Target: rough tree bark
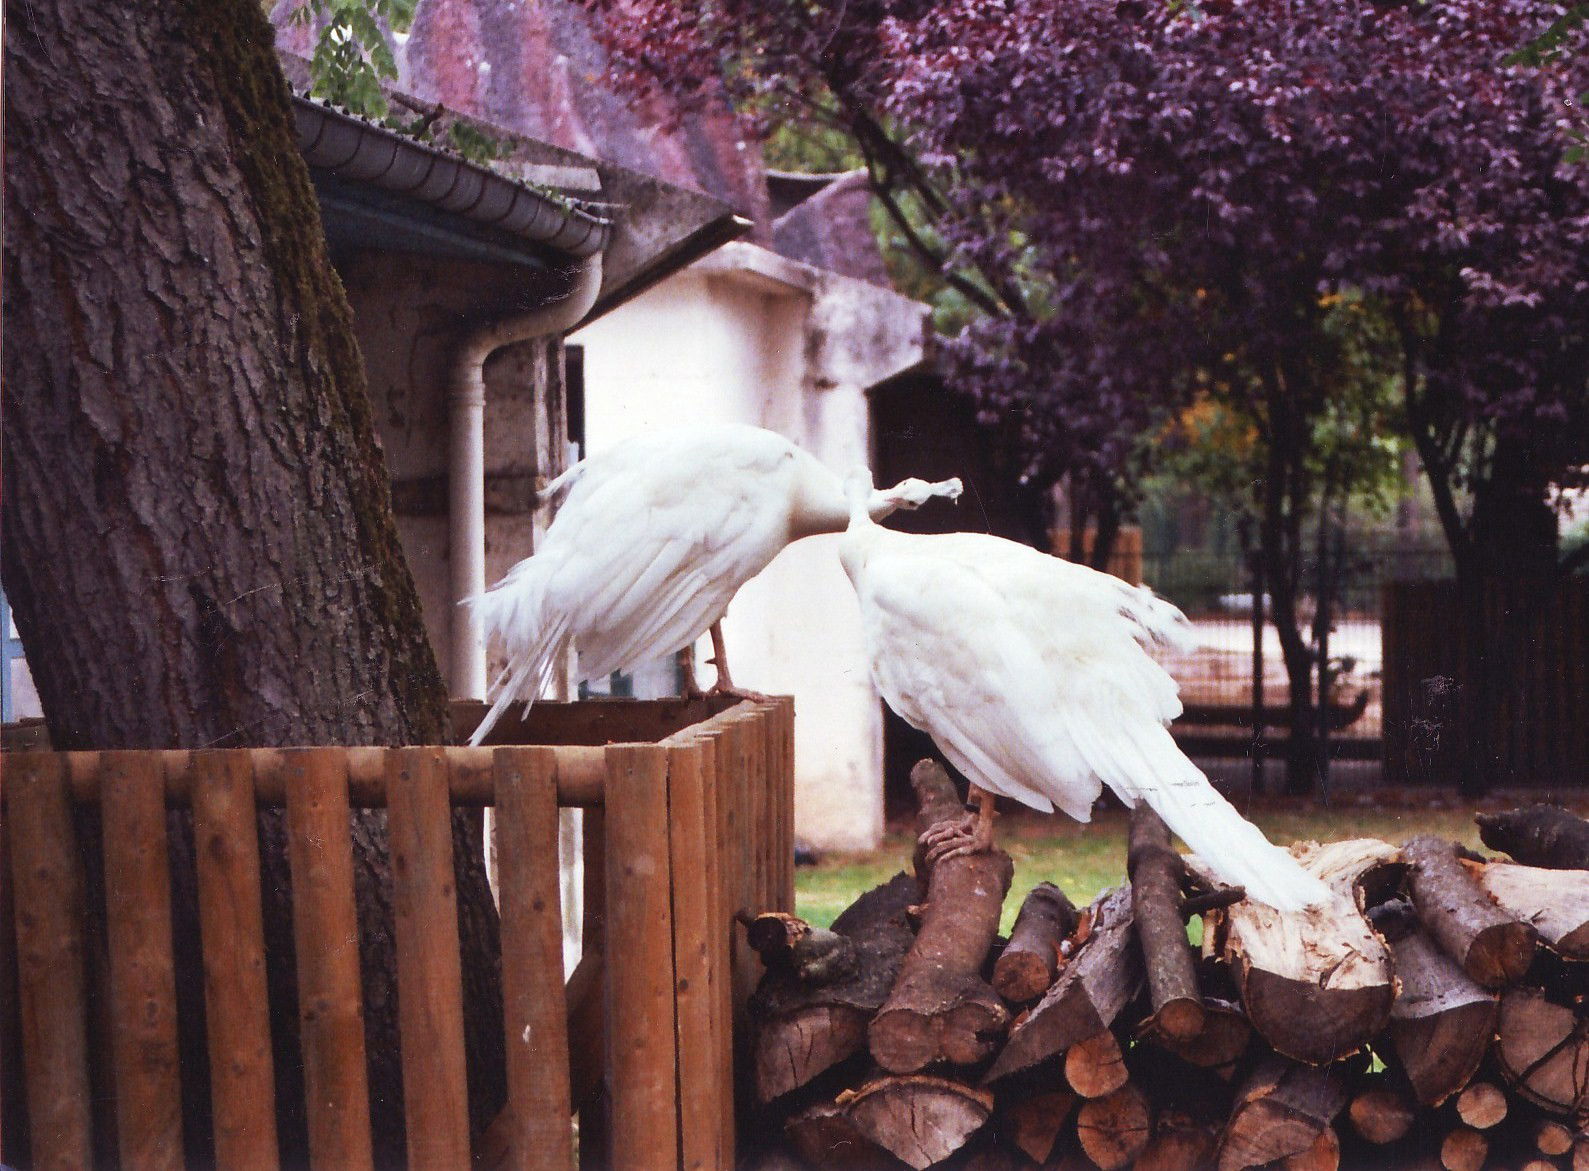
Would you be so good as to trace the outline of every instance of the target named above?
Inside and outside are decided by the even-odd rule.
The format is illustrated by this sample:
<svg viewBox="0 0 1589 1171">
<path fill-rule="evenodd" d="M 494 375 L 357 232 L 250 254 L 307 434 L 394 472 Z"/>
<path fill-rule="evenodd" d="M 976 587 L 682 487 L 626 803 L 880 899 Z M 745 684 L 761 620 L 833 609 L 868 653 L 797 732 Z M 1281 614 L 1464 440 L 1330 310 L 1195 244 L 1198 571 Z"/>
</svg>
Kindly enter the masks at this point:
<svg viewBox="0 0 1589 1171">
<path fill-rule="evenodd" d="M 389 490 L 346 300 L 328 261 L 308 174 L 293 144 L 288 95 L 262 8 L 249 0 L 101 5 L 78 0 L 7 3 L 4 492 L 4 580 L 57 748 L 121 748 L 442 742 L 447 703 L 390 511 Z M 375 1117 L 388 1131 L 400 1114 L 383 818 L 368 816 L 357 825 Z M 496 993 L 495 921 L 471 824 L 456 825 L 473 1022 Z M 291 1005 L 292 961 L 279 821 L 264 825 L 275 1011 Z M 486 1117 L 503 1039 L 473 1026 L 471 1062 Z M 190 914 L 177 924 L 191 949 L 197 934 Z"/>
</svg>

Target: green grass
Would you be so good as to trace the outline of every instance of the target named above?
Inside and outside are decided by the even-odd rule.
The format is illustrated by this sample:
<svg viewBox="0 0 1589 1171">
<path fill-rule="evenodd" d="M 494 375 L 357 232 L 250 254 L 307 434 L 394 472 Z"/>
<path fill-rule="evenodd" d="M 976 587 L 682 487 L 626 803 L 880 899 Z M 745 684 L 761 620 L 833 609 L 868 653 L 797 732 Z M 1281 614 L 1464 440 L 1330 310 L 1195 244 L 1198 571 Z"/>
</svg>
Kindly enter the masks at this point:
<svg viewBox="0 0 1589 1171">
<path fill-rule="evenodd" d="M 1018 815 L 1000 818 L 997 839 L 1016 864 L 1010 896 L 1005 900 L 1001 930 L 1007 933 L 1026 894 L 1040 881 L 1054 881 L 1078 907 L 1091 901 L 1099 892 L 1124 880 L 1126 815 L 1116 809 L 1097 814 L 1091 825 L 1079 825 L 1064 818 Z M 1283 844 L 1304 840 L 1324 841 L 1373 836 L 1398 843 L 1421 833 L 1431 833 L 1481 849 L 1471 811 L 1467 806 L 1377 809 L 1353 806 L 1339 809 L 1291 808 L 1256 809 L 1249 814 L 1271 840 Z M 912 842 L 903 832 L 890 832 L 879 849 L 859 854 L 826 854 L 818 865 L 796 871 L 797 913 L 816 926 L 827 926 L 860 894 L 910 866 Z"/>
</svg>

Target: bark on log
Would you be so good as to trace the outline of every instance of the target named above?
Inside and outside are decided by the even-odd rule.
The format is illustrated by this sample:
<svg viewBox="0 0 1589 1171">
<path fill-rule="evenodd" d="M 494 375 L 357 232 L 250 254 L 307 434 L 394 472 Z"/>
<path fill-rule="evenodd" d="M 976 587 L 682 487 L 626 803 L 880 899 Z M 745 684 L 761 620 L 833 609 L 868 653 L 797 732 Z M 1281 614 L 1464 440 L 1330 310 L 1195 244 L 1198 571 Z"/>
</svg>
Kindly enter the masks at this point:
<svg viewBox="0 0 1589 1171">
<path fill-rule="evenodd" d="M 950 1157 L 989 1121 L 993 1106 L 992 1093 L 938 1077 L 911 1075 L 880 1078 L 840 1098 L 846 1115 L 863 1136 L 909 1166 L 921 1171 Z"/>
<path fill-rule="evenodd" d="M 1130 888 L 1122 885 L 1102 894 L 1089 910 L 1090 932 L 1044 997 L 1010 1033 L 1009 1039 L 984 1080 L 996 1081 L 1068 1050 L 1072 1046 L 1107 1030 L 1141 984 L 1140 958 L 1132 945 Z"/>
<path fill-rule="evenodd" d="M 826 1171 L 899 1171 L 899 1161 L 867 1138 L 849 1118 L 844 1106 L 836 1103 L 818 1103 L 791 1117 L 785 1124 L 785 1136 L 809 1167 Z"/>
<path fill-rule="evenodd" d="M 1462 867 L 1455 843 L 1425 835 L 1406 843 L 1402 854 L 1409 867 L 1409 888 L 1420 919 L 1437 943 L 1480 985 L 1493 989 L 1505 988 L 1521 980 L 1533 958 L 1537 935 L 1533 928 L 1502 910 L 1483 890 L 1476 879 Z"/>
<path fill-rule="evenodd" d="M 1396 996 L 1387 946 L 1363 917 L 1361 885 L 1376 884 L 1399 860 L 1396 848 L 1372 838 L 1321 845 L 1310 843 L 1295 849 L 1302 866 L 1325 881 L 1336 897 L 1324 904 L 1298 913 L 1284 913 L 1252 899 L 1205 917 L 1205 952 L 1223 957 L 1233 969 L 1250 1024 L 1281 1054 L 1306 1062 L 1327 1062 L 1356 1051 L 1379 1033 L 1389 1016 Z M 1190 858 L 1191 869 L 1211 882 L 1214 877 Z"/>
<path fill-rule="evenodd" d="M 1168 827 L 1146 803 L 1139 803 L 1130 814 L 1128 869 L 1132 893 L 1135 928 L 1142 951 L 1154 1026 L 1165 1034 L 1185 1041 L 1198 1036 L 1204 1024 L 1203 1004 L 1181 907 L 1186 872 L 1183 860 L 1171 847 Z"/>
<path fill-rule="evenodd" d="M 1497 1039 L 1493 1051 L 1502 1074 L 1517 1093 L 1547 1111 L 1559 1115 L 1578 1115 L 1589 1109 L 1589 1021 L 1578 1019 L 1573 1009 L 1552 1003 L 1536 990 L 1516 988 L 1502 995 Z"/>
<path fill-rule="evenodd" d="M 863 895 L 834 921 L 833 934 L 850 942 L 855 952 L 855 963 L 843 977 L 816 986 L 799 979 L 800 965 L 770 967 L 751 1000 L 751 1013 L 757 1024 L 754 1058 L 757 1098 L 764 1104 L 802 1087 L 864 1048 L 867 1022 L 887 998 L 914 938 L 905 913 L 918 897 L 917 883 L 902 872 L 886 883 Z"/>
<path fill-rule="evenodd" d="M 1440 1155 L 1441 1165 L 1448 1171 L 1482 1171 L 1489 1152 L 1489 1140 L 1483 1133 L 1466 1126 L 1458 1126 L 1448 1133 L 1442 1143 Z"/>
<path fill-rule="evenodd" d="M 1489 1130 L 1505 1119 L 1508 1111 L 1508 1102 L 1505 1093 L 1493 1083 L 1482 1081 L 1474 1081 L 1464 1088 L 1457 1097 L 1456 1110 L 1463 1123 L 1477 1130 Z"/>
<path fill-rule="evenodd" d="M 1190 1040 L 1181 1040 L 1149 1028 L 1144 1030 L 1141 1036 L 1192 1065 L 1215 1070 L 1227 1070 L 1244 1054 L 1251 1037 L 1252 1027 L 1238 1005 L 1223 1000 L 1208 998 L 1203 1003 L 1204 1019 L 1201 1031 Z"/>
<path fill-rule="evenodd" d="M 1348 1115 L 1356 1132 L 1370 1144 L 1385 1145 L 1401 1140 L 1411 1130 L 1416 1116 L 1413 1104 L 1406 1095 L 1392 1088 L 1379 1086 L 1358 1093 L 1352 1100 L 1348 1108 Z"/>
<path fill-rule="evenodd" d="M 1023 903 L 1006 946 L 996 962 L 992 980 L 993 987 L 1004 998 L 1014 1003 L 1023 1003 L 1041 997 L 1052 984 L 1060 967 L 1060 945 L 1076 928 L 1078 912 L 1059 888 L 1049 881 L 1035 886 Z"/>
<path fill-rule="evenodd" d="M 1340 1161 L 1340 1141 L 1333 1127 L 1326 1127 L 1307 1149 L 1287 1157 L 1280 1162 L 1281 1171 L 1337 1171 Z"/>
<path fill-rule="evenodd" d="M 1077 1134 L 1083 1151 L 1101 1171 L 1112 1171 L 1129 1166 L 1147 1146 L 1151 1135 L 1151 1107 L 1141 1091 L 1129 1084 L 1107 1096 L 1085 1102 L 1077 1114 Z"/>
<path fill-rule="evenodd" d="M 1495 814 L 1479 814 L 1474 818 L 1480 828 L 1480 839 L 1490 848 L 1504 852 L 1521 864 L 1551 869 L 1589 869 L 1589 822 L 1561 807 L 1544 805 L 1535 805 Z"/>
<path fill-rule="evenodd" d="M 992 1055 L 1009 1022 L 1009 1010 L 980 974 L 998 928 L 1003 900 L 1014 872 L 1008 854 L 994 847 L 991 851 L 944 859 L 926 870 L 926 901 L 919 930 L 888 999 L 868 1026 L 868 1041 L 874 1059 L 893 1073 L 914 1073 L 941 1059 L 955 1065 L 974 1065 Z M 919 802 L 918 824 L 922 832 L 945 819 L 963 817 L 963 809 L 943 768 L 934 761 L 921 761 L 910 774 Z"/>
<path fill-rule="evenodd" d="M 1504 913 L 1533 927 L 1546 944 L 1563 957 L 1575 960 L 1589 960 L 1589 870 L 1554 870 L 1507 863 L 1475 864 L 1465 862 L 1465 868 L 1475 876 L 1481 887 Z"/>
<path fill-rule="evenodd" d="M 1488 1049 L 1499 1010 L 1498 996 L 1481 988 L 1420 929 L 1414 927 L 1389 943 L 1402 990 L 1393 1006 L 1389 1028 L 1393 1050 L 1412 1087 L 1417 1101 L 1428 1107 L 1439 1105 L 1468 1082 Z"/>
<path fill-rule="evenodd" d="M 1343 1076 L 1331 1067 L 1302 1065 L 1275 1054 L 1262 1062 L 1238 1093 L 1238 1099 L 1221 1141 L 1218 1164 L 1220 1171 L 1240 1171 L 1311 1151 L 1347 1103 L 1349 1093 Z"/>
<path fill-rule="evenodd" d="M 1216 1164 L 1219 1136 L 1216 1127 L 1173 1112 L 1163 1112 L 1156 1121 L 1148 1143 L 1133 1165 L 1133 1171 L 1212 1171 Z"/>
<path fill-rule="evenodd" d="M 1038 1164 L 1046 1163 L 1053 1152 L 1057 1141 L 1078 1099 L 1075 1093 L 1062 1089 L 1032 1095 L 1000 1110 L 1002 1132 L 1010 1143 Z"/>
<path fill-rule="evenodd" d="M 1076 1093 L 1087 1099 L 1101 1098 L 1117 1091 L 1127 1083 L 1129 1075 L 1120 1046 L 1112 1032 L 1104 1031 L 1074 1045 L 1066 1052 L 1064 1067 L 1066 1080 Z"/>
</svg>

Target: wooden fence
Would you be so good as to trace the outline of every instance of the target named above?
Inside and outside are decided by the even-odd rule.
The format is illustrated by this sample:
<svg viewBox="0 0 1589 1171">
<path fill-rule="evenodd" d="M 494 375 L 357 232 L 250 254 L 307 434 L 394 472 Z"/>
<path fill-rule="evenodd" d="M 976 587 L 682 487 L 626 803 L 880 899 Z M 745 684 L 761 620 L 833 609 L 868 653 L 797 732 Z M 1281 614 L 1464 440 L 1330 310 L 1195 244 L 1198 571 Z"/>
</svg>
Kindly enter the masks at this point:
<svg viewBox="0 0 1589 1171">
<path fill-rule="evenodd" d="M 1471 788 L 1512 785 L 1583 786 L 1589 783 L 1589 575 L 1545 582 L 1503 581 L 1488 582 L 1477 600 L 1465 605 L 1454 581 L 1397 582 L 1385 586 L 1383 630 L 1384 743 L 1387 779 L 1400 783 L 1466 784 Z"/>
<path fill-rule="evenodd" d="M 0 949 L 14 955 L 28 1150 L 19 1161 L 36 1169 L 92 1167 L 95 1129 L 113 1127 L 122 1168 L 179 1167 L 183 1156 L 181 1080 L 208 1077 L 218 1166 L 259 1168 L 278 1166 L 255 807 L 286 807 L 311 1164 L 336 1171 L 372 1166 L 349 812 L 384 805 L 389 823 L 409 1166 L 462 1169 L 483 1153 L 502 1167 L 568 1170 L 573 1160 L 571 1112 L 600 1083 L 605 1108 L 581 1117 L 584 1154 L 623 1169 L 732 1167 L 735 1144 L 734 1026 L 760 968 L 732 923 L 737 909 L 793 908 L 792 702 L 779 699 L 713 711 L 701 702 L 539 704 L 527 723 L 506 720 L 494 739 L 536 737 L 539 743 L 479 748 L 327 748 L 79 753 L 13 752 L 5 755 L 4 815 L 14 923 Z M 482 1151 L 470 1151 L 450 806 L 496 809 L 508 1100 Z M 180 1068 L 165 810 L 193 810 L 210 1069 Z M 587 809 L 586 953 L 565 988 L 558 864 L 558 807 Z M 85 934 L 85 876 L 72 805 L 97 803 L 102 821 L 108 989 L 92 989 Z M 100 1057 L 90 1005 L 108 1004 L 109 1070 L 92 1068 Z M 623 962 L 603 963 L 604 939 L 622 943 Z M 115 1093 L 96 1101 L 89 1087 L 109 1083 Z M 456 713 L 465 727 L 479 710 Z"/>
</svg>

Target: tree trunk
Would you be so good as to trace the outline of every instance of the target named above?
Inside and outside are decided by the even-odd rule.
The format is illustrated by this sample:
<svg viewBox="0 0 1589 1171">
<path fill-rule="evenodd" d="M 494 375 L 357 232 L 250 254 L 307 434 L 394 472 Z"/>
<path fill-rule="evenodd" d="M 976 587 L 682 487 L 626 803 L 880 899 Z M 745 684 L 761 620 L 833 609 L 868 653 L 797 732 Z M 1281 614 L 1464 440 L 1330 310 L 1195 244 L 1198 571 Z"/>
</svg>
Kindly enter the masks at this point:
<svg viewBox="0 0 1589 1171">
<path fill-rule="evenodd" d="M 250 2 L 101 5 L 69 0 L 7 4 L 5 301 L 4 576 L 55 746 L 62 749 L 442 742 L 447 701 L 390 511 L 389 488 L 345 297 L 327 259 L 314 196 L 293 139 L 289 100 L 262 8 Z M 385 815 L 355 818 L 374 1116 L 402 1152 Z M 484 879 L 476 817 L 455 822 L 476 1117 L 490 1118 L 500 1101 L 501 1029 L 481 1025 L 498 1001 L 495 914 Z M 279 1025 L 293 1022 L 293 962 L 280 819 L 263 824 L 272 1001 Z M 178 967 L 197 973 L 193 890 L 177 891 Z M 202 1021 L 197 981 L 184 988 L 183 1020 Z M 191 851 L 191 835 L 178 825 L 172 842 Z"/>
</svg>

